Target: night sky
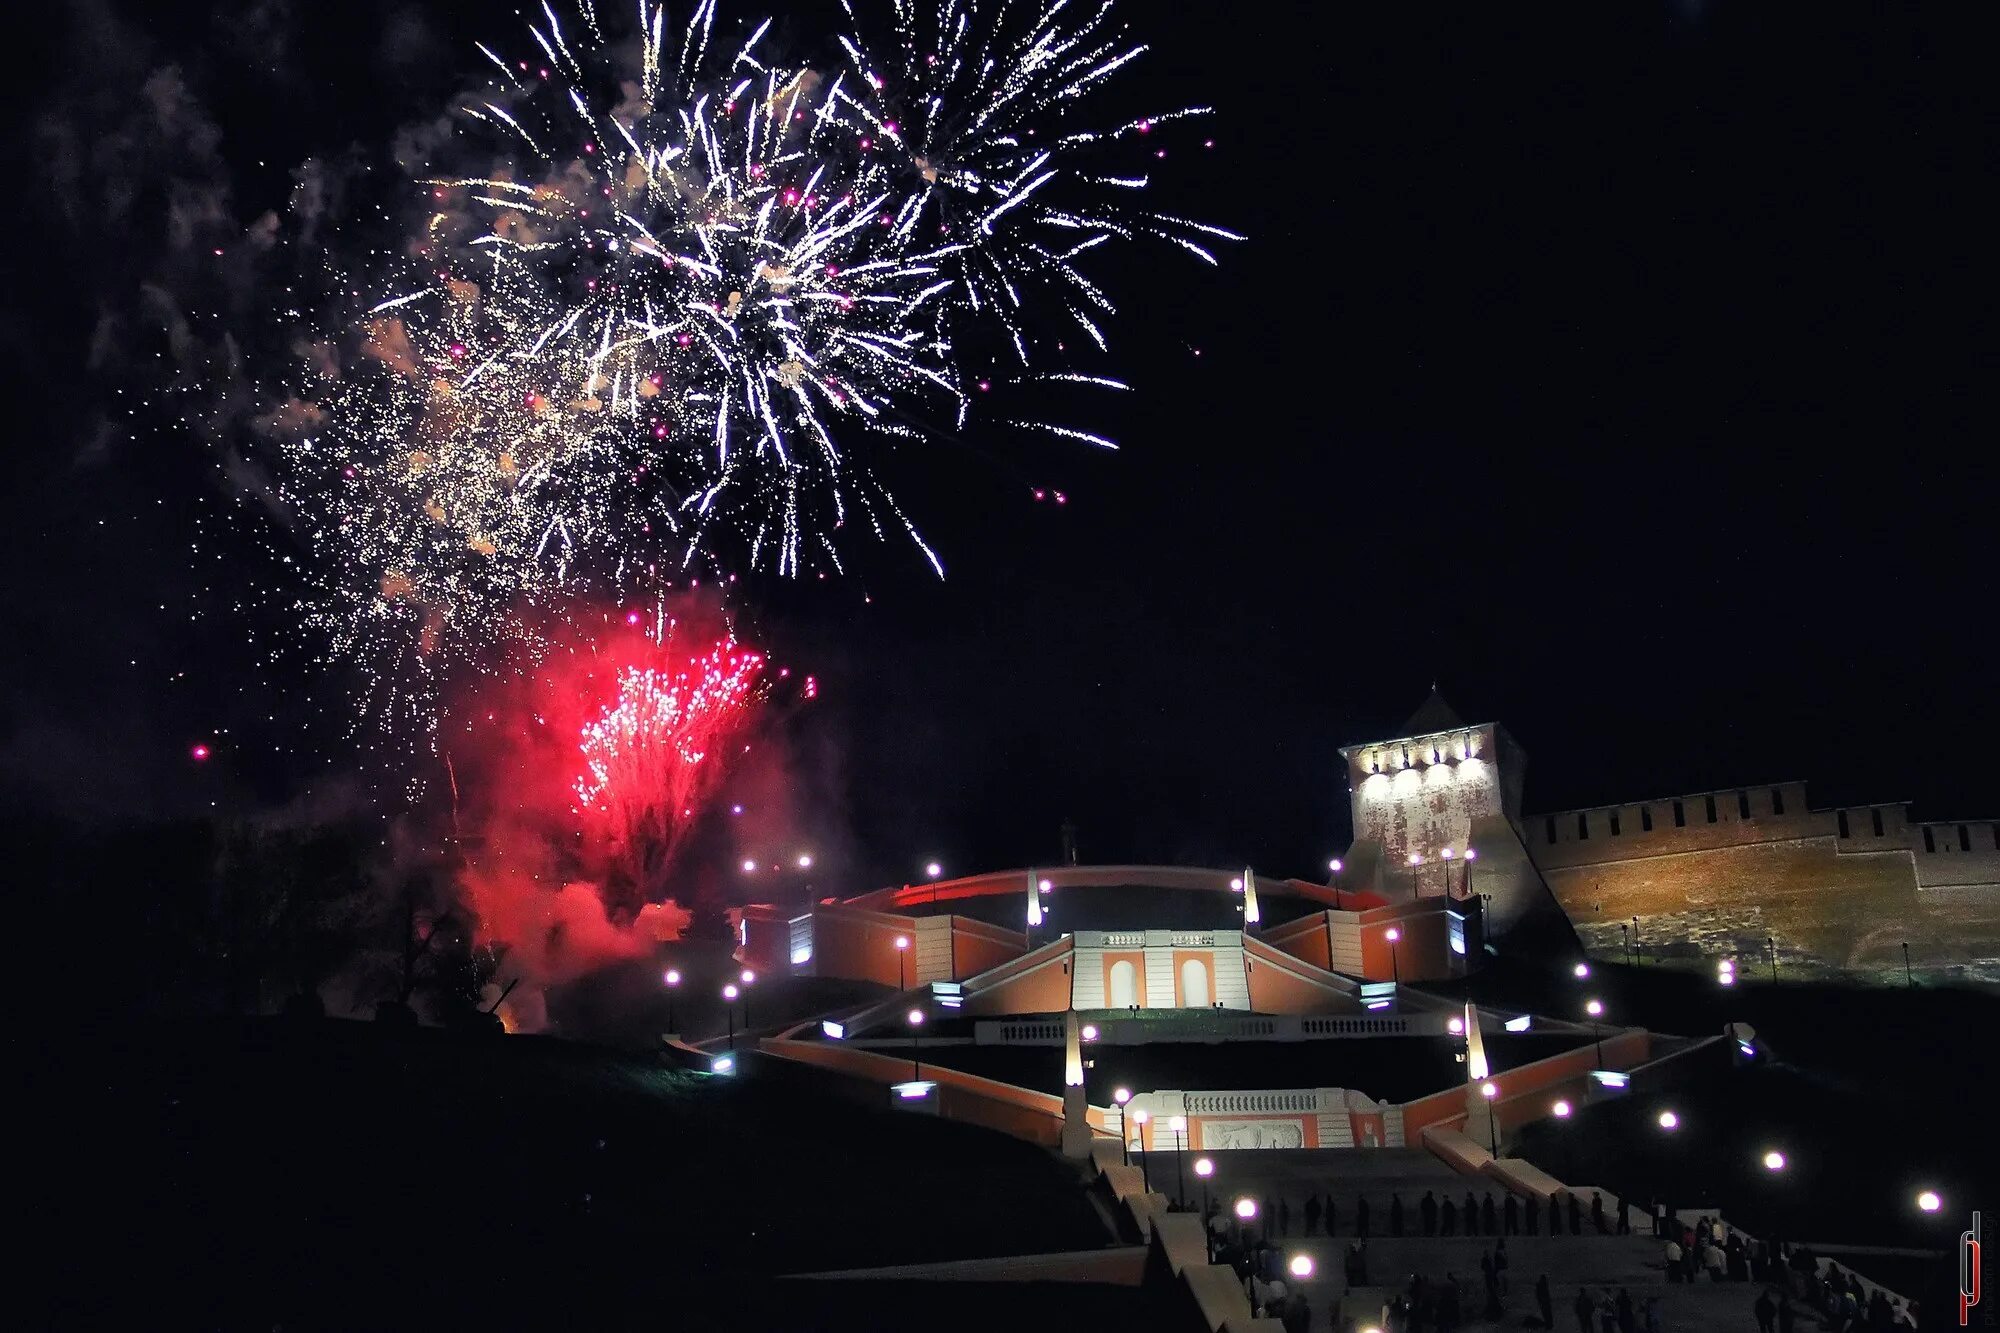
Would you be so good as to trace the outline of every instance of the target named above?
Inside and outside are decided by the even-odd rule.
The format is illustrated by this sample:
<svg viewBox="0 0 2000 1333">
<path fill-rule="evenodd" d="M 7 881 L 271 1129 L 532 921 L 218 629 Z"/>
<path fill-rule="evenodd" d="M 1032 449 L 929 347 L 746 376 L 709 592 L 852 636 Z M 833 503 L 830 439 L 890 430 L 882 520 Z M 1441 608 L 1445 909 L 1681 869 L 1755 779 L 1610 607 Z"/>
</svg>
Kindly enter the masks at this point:
<svg viewBox="0 0 2000 1333">
<path fill-rule="evenodd" d="M 871 551 L 851 581 L 750 587 L 743 602 L 761 640 L 820 675 L 822 702 L 793 728 L 819 770 L 817 826 L 841 831 L 860 879 L 909 878 L 929 856 L 966 870 L 1052 858 L 1067 815 L 1089 860 L 1189 860 L 1307 874 L 1348 838 L 1338 745 L 1394 734 L 1435 682 L 1468 720 L 1500 719 L 1531 754 L 1528 805 L 1544 809 L 1803 776 L 1816 802 L 1912 799 L 1923 817 L 2000 817 L 1992 659 L 1995 412 L 1983 31 L 1960 5 L 1682 3 L 1465 7 L 1129 4 L 1126 20 L 1155 46 L 1132 80 L 1146 106 L 1212 102 L 1213 121 L 1160 136 L 1160 203 L 1249 233 L 1214 271 L 1145 251 L 1110 266 L 1112 366 L 1136 392 L 1093 405 L 1090 424 L 1125 447 L 998 447 L 980 439 L 907 451 L 878 465 L 948 563 L 940 584 L 904 545 Z M 517 29 L 505 5 L 264 4 L 238 8 L 77 4 L 47 18 L 15 63 L 14 233 L 0 334 L 11 370 L 0 778 L 15 809 L 59 810 L 87 823 L 271 806 L 344 773 L 336 684 L 299 668 L 259 666 L 259 615 L 232 586 L 260 558 L 224 524 L 227 484 L 204 443 L 140 401 L 162 340 L 145 291 L 198 310 L 255 310 L 254 292 L 220 298 L 166 218 L 192 215 L 197 237 L 240 229 L 285 198 L 300 160 L 379 161 L 397 127 L 429 113 L 474 72 L 472 40 Z M 176 64 L 191 102 L 168 116 L 137 89 Z M 122 213 L 63 202 L 125 198 Z M 104 311 L 125 318 L 92 347 Z"/>
</svg>

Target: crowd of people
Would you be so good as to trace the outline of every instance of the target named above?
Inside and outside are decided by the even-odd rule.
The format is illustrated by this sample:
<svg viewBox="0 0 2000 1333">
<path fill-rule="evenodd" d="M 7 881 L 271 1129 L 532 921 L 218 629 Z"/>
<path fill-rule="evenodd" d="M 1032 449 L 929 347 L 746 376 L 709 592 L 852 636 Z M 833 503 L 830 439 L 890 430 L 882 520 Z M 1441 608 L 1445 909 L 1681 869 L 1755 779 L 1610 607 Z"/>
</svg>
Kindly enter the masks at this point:
<svg viewBox="0 0 2000 1333">
<path fill-rule="evenodd" d="M 1429 1236 L 1539 1234 L 1543 1224 L 1544 1202 L 1533 1195 L 1522 1201 L 1510 1192 L 1498 1197 L 1490 1189 L 1479 1195 L 1469 1188 L 1461 1200 L 1427 1191 L 1412 1209 L 1406 1209 L 1401 1195 L 1391 1195 L 1385 1210 L 1386 1225 L 1380 1233 L 1394 1238 L 1414 1233 Z M 1567 1198 L 1566 1209 L 1552 1200 L 1546 1205 L 1548 1234 L 1585 1234 L 1586 1227 L 1600 1234 L 1630 1234 L 1631 1207 L 1621 1199 L 1613 1216 L 1598 1192 L 1587 1211 L 1573 1194 Z M 1343 1218 L 1334 1196 L 1310 1194 L 1299 1211 L 1303 1237 L 1340 1235 Z M 1284 1238 L 1292 1235 L 1293 1212 L 1289 1200 L 1264 1198 L 1259 1215 L 1270 1234 Z M 1350 1234 L 1365 1240 L 1372 1234 L 1377 1211 L 1365 1195 L 1357 1200 L 1347 1224 Z"/>
<path fill-rule="evenodd" d="M 1701 1216 L 1693 1226 L 1668 1221 L 1663 1212 L 1656 1222 L 1656 1233 L 1665 1236 L 1663 1262 L 1669 1283 L 1697 1281 L 1704 1272 L 1712 1282 L 1757 1282 L 1765 1287 L 1753 1307 L 1762 1333 L 1791 1333 L 1799 1314 L 1794 1301 L 1814 1312 L 1821 1326 L 1835 1330 L 1887 1330 L 1916 1327 L 1915 1312 L 1878 1289 L 1871 1293 L 1856 1275 L 1830 1262 L 1822 1274 L 1819 1258 L 1810 1248 L 1766 1240 L 1749 1243 L 1718 1221 Z"/>
<path fill-rule="evenodd" d="M 1734 1282 L 1762 1284 L 1752 1310 L 1761 1333 L 1793 1333 L 1798 1320 L 1809 1310 L 1816 1325 L 1840 1333 L 1915 1328 L 1915 1311 L 1832 1264 L 1822 1267 L 1810 1248 L 1769 1241 L 1751 1241 L 1708 1216 L 1688 1226 L 1663 1206 L 1647 1206 L 1655 1236 L 1663 1241 L 1663 1266 L 1668 1283 Z M 1467 1191 L 1462 1200 L 1430 1190 L 1407 1211 L 1400 1196 L 1389 1197 L 1385 1236 L 1494 1236 L 1480 1257 L 1480 1283 L 1451 1271 L 1440 1277 L 1414 1274 L 1381 1308 L 1385 1333 L 1449 1333 L 1467 1321 L 1504 1319 L 1510 1287 L 1506 1236 L 1541 1232 L 1543 1201 Z M 1287 1330 L 1305 1330 L 1312 1319 L 1305 1295 L 1285 1272 L 1285 1258 L 1275 1241 L 1292 1235 L 1293 1212 L 1288 1199 L 1262 1199 L 1255 1227 L 1245 1228 L 1212 1202 L 1206 1219 L 1212 1260 L 1235 1270 L 1257 1315 L 1278 1319 Z M 1579 1333 L 1662 1333 L 1665 1326 L 1658 1294 L 1635 1298 L 1626 1288 L 1583 1287 L 1570 1304 Z M 1613 1212 L 1595 1192 L 1587 1208 L 1574 1193 L 1546 1205 L 1548 1234 L 1631 1234 L 1631 1206 L 1621 1199 Z M 1368 1247 L 1376 1211 L 1365 1196 L 1354 1204 L 1343 1259 L 1346 1292 L 1370 1286 Z M 1343 1219 L 1334 1197 L 1314 1194 L 1299 1209 L 1303 1237 L 1341 1236 Z M 1556 1328 L 1553 1292 L 1544 1274 L 1532 1289 L 1542 1328 Z"/>
</svg>

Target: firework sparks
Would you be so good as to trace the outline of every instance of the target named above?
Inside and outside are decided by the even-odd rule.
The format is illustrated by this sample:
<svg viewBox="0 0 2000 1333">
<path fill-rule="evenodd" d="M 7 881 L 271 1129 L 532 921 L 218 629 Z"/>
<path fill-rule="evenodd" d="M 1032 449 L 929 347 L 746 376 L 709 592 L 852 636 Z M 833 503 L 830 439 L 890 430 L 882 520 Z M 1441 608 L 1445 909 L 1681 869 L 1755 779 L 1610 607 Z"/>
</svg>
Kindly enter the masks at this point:
<svg viewBox="0 0 2000 1333">
<path fill-rule="evenodd" d="M 663 7 L 640 0 L 636 42 L 608 41 L 589 2 L 567 23 L 545 3 L 517 59 L 480 46 L 496 77 L 461 106 L 464 132 L 429 167 L 424 227 L 361 317 L 358 365 L 331 374 L 315 348 L 314 376 L 278 415 L 287 466 L 280 488 L 303 522 L 325 593 L 312 615 L 338 656 L 371 663 L 386 725 L 425 715 L 439 664 L 500 642 L 539 651 L 523 608 L 559 608 L 582 592 L 648 592 L 680 570 L 764 569 L 785 577 L 843 572 L 849 539 L 905 536 L 940 575 L 943 565 L 870 465 L 889 447 L 957 432 L 1002 389 L 1031 379 L 1119 390 L 1119 380 L 1075 365 L 1063 339 L 1078 330 L 1099 350 L 1112 303 L 1082 266 L 1105 243 L 1160 240 L 1214 262 L 1208 243 L 1231 232 L 1132 207 L 1156 128 L 1205 111 L 1194 107 L 1087 129 L 1093 96 L 1145 50 L 1124 40 L 1110 1 L 1020 9 L 954 0 L 842 9 L 846 23 L 821 59 L 784 60 L 765 49 L 768 21 L 742 41 L 716 39 L 716 0 L 699 0 L 684 30 L 669 33 Z M 1116 447 L 1107 436 L 1015 406 L 980 415 L 995 426 L 1096 447 Z M 975 349 L 989 342 L 1017 364 L 1005 373 Z M 866 31 L 878 7 L 886 32 Z"/>
<path fill-rule="evenodd" d="M 637 883 L 643 885 L 667 864 L 722 775 L 722 753 L 740 739 L 762 697 L 759 681 L 764 658 L 726 638 L 700 654 L 677 657 L 670 635 L 661 642 L 656 662 L 624 668 L 617 680 L 617 700 L 582 728 L 581 749 L 585 771 L 574 786 L 579 811 L 609 832 L 613 853 Z"/>
</svg>

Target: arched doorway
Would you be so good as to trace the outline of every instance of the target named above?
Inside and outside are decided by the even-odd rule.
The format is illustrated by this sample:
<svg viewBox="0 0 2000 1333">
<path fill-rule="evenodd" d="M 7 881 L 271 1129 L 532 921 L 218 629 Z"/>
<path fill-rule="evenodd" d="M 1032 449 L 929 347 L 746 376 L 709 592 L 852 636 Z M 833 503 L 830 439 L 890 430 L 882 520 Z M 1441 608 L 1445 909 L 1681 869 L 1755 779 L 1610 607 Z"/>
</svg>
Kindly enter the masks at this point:
<svg viewBox="0 0 2000 1333">
<path fill-rule="evenodd" d="M 1181 968 L 1181 1007 L 1207 1009 L 1210 1005 L 1209 979 L 1207 965 L 1200 959 L 1190 958 L 1183 961 Z"/>
<path fill-rule="evenodd" d="M 1115 1009 L 1128 1009 L 1138 1004 L 1137 981 L 1137 971 L 1131 960 L 1117 960 L 1110 969 L 1109 984 L 1110 994 L 1109 1007 Z"/>
</svg>

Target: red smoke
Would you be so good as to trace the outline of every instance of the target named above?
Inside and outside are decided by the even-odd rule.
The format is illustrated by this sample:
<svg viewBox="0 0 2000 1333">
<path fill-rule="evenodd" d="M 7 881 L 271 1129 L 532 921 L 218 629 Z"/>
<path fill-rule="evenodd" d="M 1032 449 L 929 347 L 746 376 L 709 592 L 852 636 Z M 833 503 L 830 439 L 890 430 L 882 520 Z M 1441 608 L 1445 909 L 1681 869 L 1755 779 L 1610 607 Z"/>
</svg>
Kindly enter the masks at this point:
<svg viewBox="0 0 2000 1333">
<path fill-rule="evenodd" d="M 664 612 L 606 611 L 590 627 L 561 630 L 545 662 L 526 676 L 488 680 L 448 711 L 439 739 L 455 775 L 454 819 L 465 905 L 479 918 L 479 938 L 510 947 L 500 975 L 523 980 L 506 1005 L 510 1027 L 530 1030 L 544 1026 L 542 989 L 623 960 L 649 956 L 688 921 L 680 905 L 720 886 L 721 871 L 680 855 L 718 787 L 748 750 L 765 696 L 762 655 L 737 644 L 719 616 L 685 606 L 678 621 Z"/>
</svg>

